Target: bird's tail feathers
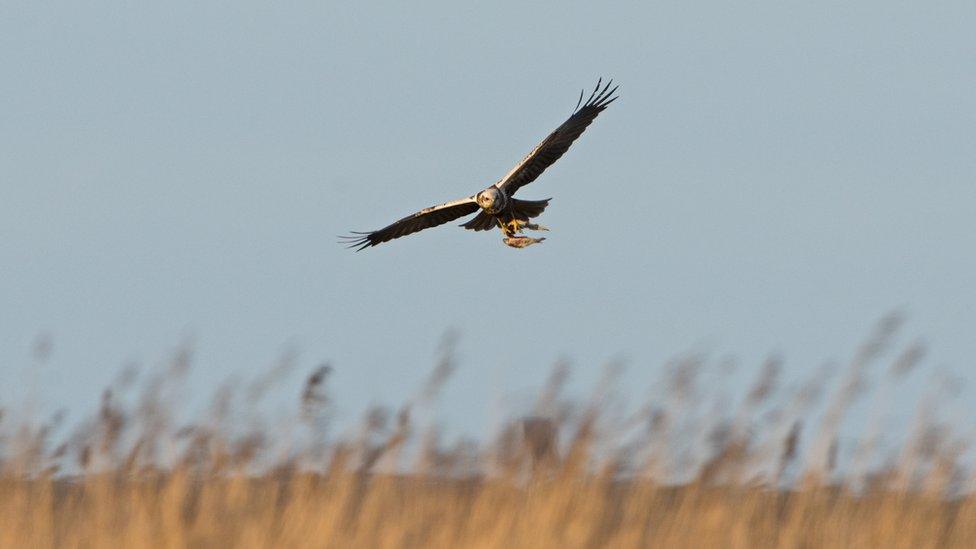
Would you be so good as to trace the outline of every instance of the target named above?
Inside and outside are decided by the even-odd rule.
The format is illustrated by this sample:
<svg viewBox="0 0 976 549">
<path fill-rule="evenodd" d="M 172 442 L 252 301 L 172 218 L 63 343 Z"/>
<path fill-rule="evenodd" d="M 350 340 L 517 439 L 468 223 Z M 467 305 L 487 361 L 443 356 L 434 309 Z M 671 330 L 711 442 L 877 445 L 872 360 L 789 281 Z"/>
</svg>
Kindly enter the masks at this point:
<svg viewBox="0 0 976 549">
<path fill-rule="evenodd" d="M 546 208 L 551 198 L 540 200 L 522 200 L 512 198 L 511 210 L 513 215 L 516 219 L 523 220 L 534 218 L 542 214 Z"/>
</svg>

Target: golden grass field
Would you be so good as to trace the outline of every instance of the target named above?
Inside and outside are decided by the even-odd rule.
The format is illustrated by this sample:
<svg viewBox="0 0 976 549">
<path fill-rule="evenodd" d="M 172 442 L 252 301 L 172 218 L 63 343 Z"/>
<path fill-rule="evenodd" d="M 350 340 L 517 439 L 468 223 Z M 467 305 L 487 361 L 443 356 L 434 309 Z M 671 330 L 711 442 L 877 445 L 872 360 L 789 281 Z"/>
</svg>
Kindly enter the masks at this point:
<svg viewBox="0 0 976 549">
<path fill-rule="evenodd" d="M 418 395 L 396 409 L 370 408 L 355 429 L 336 430 L 327 367 L 312 372 L 296 399 L 293 431 L 306 434 L 281 443 L 279 430 L 236 408 L 236 403 L 259 397 L 269 379 L 219 390 L 207 416 L 186 424 L 176 420 L 177 381 L 188 369 L 191 355 L 181 350 L 165 370 L 142 381 L 136 398 L 125 399 L 114 389 L 106 390 L 99 411 L 58 437 L 60 417 L 41 422 L 7 411 L 0 419 L 0 547 L 912 547 L 976 547 L 976 499 L 970 495 L 974 475 L 967 462 L 969 425 L 950 424 L 937 411 L 952 389 L 939 381 L 918 401 L 914 417 L 895 434 L 882 427 L 880 408 L 907 376 L 917 376 L 925 355 L 921 344 L 895 345 L 898 319 L 886 319 L 834 378 L 818 372 L 796 387 L 783 382 L 777 360 L 763 365 L 744 395 L 729 395 L 701 388 L 706 361 L 693 357 L 673 361 L 651 401 L 630 411 L 616 401 L 614 367 L 590 394 L 578 400 L 564 395 L 568 369 L 557 366 L 528 413 L 512 416 L 493 439 L 444 442 L 436 426 L 417 420 L 417 409 L 437 396 L 455 366 L 450 353 L 445 354 Z M 840 428 L 855 402 L 868 402 L 869 415 L 853 438 Z"/>
</svg>

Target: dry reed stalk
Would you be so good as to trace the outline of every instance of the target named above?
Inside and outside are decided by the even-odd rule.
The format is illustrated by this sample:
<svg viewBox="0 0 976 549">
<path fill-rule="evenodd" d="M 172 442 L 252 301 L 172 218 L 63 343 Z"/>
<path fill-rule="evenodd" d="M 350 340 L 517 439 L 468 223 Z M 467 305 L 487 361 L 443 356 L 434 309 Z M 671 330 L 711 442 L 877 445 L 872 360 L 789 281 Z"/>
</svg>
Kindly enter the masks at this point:
<svg viewBox="0 0 976 549">
<path fill-rule="evenodd" d="M 119 395 L 123 382 L 104 394 L 98 412 L 54 445 L 61 419 L 34 424 L 28 416 L 0 416 L 0 547 L 651 547 L 970 547 L 976 536 L 976 496 L 972 496 L 968 437 L 940 419 L 935 408 L 946 399 L 944 384 L 922 399 L 904 445 L 884 449 L 876 442 L 879 419 L 869 419 L 865 438 L 854 442 L 854 466 L 831 465 L 838 453 L 838 433 L 852 403 L 868 386 L 866 365 L 891 346 L 898 320 L 888 319 L 858 353 L 823 411 L 817 407 L 827 379 L 822 373 L 796 391 L 778 389 L 782 372 L 778 358 L 764 364 L 736 407 L 732 395 L 701 389 L 708 362 L 697 355 L 673 363 L 662 395 L 629 414 L 616 408 L 614 386 L 618 370 L 611 367 L 587 401 L 577 405 L 563 395 L 569 370 L 558 365 L 527 416 L 515 413 L 493 440 L 445 442 L 436 424 L 423 418 L 456 367 L 453 340 L 447 340 L 436 366 L 415 396 L 397 408 L 369 408 L 358 431 L 343 437 L 333 426 L 332 402 L 326 387 L 330 367 L 319 367 L 306 379 L 296 406 L 296 423 L 309 431 L 307 444 L 281 447 L 254 410 L 241 410 L 237 387 L 253 403 L 278 381 L 267 375 L 250 384 L 230 384 L 218 390 L 206 418 L 177 429 L 174 410 L 193 353 L 181 347 L 163 374 L 147 377 L 139 399 L 132 407 Z M 921 360 L 921 347 L 915 343 L 895 359 L 888 379 L 901 378 Z M 824 412 L 812 442 L 804 441 L 803 426 Z M 282 376 L 297 359 L 291 354 L 274 368 Z M 871 456 L 886 457 L 890 466 L 876 466 Z M 236 420 L 243 417 L 250 423 L 243 432 Z"/>
</svg>

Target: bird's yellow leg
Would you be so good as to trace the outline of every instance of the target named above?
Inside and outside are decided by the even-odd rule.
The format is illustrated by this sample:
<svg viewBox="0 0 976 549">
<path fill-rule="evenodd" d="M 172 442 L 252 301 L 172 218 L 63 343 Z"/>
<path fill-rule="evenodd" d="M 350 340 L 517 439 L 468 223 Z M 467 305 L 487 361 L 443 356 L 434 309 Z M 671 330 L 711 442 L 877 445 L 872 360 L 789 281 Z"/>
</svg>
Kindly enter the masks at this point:
<svg viewBox="0 0 976 549">
<path fill-rule="evenodd" d="M 511 237 L 521 233 L 522 224 L 518 219 L 513 219 L 506 223 L 501 227 L 506 236 Z"/>
</svg>

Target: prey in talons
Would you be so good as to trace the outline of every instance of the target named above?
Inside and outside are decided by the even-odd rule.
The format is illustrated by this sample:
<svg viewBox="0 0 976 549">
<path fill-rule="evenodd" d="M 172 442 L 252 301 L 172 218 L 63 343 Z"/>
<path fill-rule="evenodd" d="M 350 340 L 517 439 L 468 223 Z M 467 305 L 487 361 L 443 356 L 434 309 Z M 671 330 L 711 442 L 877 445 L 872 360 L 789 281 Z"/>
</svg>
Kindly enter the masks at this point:
<svg viewBox="0 0 976 549">
<path fill-rule="evenodd" d="M 515 248 L 524 248 L 534 244 L 540 243 L 544 241 L 545 237 L 534 238 L 523 235 L 514 235 L 516 236 L 504 237 L 503 242 L 509 246 Z"/>
<path fill-rule="evenodd" d="M 513 219 L 507 223 L 499 225 L 504 235 L 503 242 L 507 245 L 514 248 L 524 248 L 544 241 L 545 237 L 533 238 L 522 234 L 523 230 L 542 231 L 548 231 L 548 228 L 539 224 L 531 223 L 526 220 Z"/>
</svg>

